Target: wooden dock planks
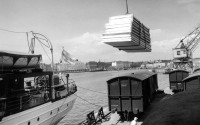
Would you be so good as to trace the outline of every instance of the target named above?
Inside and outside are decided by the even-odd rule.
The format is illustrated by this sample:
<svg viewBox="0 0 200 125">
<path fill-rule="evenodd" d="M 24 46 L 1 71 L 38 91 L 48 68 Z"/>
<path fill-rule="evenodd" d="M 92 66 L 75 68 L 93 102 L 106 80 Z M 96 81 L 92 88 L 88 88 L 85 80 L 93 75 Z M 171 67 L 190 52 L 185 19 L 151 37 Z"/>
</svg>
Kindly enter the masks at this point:
<svg viewBox="0 0 200 125">
<path fill-rule="evenodd" d="M 149 28 L 148 28 L 144 25 L 137 19 L 132 15 L 134 14 L 125 14 L 127 15 L 114 16 L 109 18 L 109 22 L 106 24 L 105 25 L 105 33 L 102 34 L 102 42 L 103 42 L 114 47 L 118 48 L 119 50 L 123 50 L 127 52 L 151 52 L 151 41 L 150 37 Z"/>
</svg>

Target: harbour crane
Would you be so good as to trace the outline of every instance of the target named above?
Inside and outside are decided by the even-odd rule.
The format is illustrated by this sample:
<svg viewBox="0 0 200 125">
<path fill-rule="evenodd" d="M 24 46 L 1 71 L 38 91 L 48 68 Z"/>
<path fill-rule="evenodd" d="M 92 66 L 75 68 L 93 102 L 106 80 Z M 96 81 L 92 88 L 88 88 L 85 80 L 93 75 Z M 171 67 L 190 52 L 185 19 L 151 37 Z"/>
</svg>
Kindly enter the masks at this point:
<svg viewBox="0 0 200 125">
<path fill-rule="evenodd" d="M 181 39 L 179 43 L 173 50 L 173 60 L 174 68 L 180 69 L 184 69 L 191 68 L 192 70 L 193 66 L 192 60 L 193 58 L 193 53 L 197 48 L 200 42 L 200 26 L 197 27 L 191 32 L 182 39 Z"/>
</svg>

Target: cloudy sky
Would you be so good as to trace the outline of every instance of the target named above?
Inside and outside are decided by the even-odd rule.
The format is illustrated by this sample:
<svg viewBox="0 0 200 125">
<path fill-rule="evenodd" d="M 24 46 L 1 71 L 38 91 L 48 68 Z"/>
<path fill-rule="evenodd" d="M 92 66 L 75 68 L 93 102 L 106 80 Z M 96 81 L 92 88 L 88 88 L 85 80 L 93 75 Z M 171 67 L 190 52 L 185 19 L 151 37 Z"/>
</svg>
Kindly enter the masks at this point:
<svg viewBox="0 0 200 125">
<path fill-rule="evenodd" d="M 105 25 L 108 21 L 109 17 L 126 14 L 125 0 L 0 0 L 0 50 L 8 50 L 24 52 L 28 51 L 26 33 L 14 33 L 2 31 L 4 29 L 19 32 L 27 32 L 32 31 L 40 33 L 48 37 L 52 43 L 54 48 L 54 52 L 55 62 L 58 62 L 61 54 L 62 48 L 63 47 L 74 57 L 84 62 L 91 61 L 115 61 L 119 60 L 126 61 L 137 61 L 161 59 L 172 59 L 172 49 L 177 45 L 181 38 L 190 32 L 200 24 L 200 0 L 128 0 L 129 8 L 129 13 L 131 13 L 148 27 L 150 28 L 152 47 L 152 52 L 146 53 L 126 53 L 101 42 L 101 35 L 105 29 Z M 199 58 L 199 50 L 197 49 L 194 55 Z M 44 55 L 42 60 L 47 61 L 48 59 L 46 55 Z M 36 45 L 38 51 L 43 49 L 38 45 Z M 50 50 L 46 50 L 48 54 Z"/>
</svg>

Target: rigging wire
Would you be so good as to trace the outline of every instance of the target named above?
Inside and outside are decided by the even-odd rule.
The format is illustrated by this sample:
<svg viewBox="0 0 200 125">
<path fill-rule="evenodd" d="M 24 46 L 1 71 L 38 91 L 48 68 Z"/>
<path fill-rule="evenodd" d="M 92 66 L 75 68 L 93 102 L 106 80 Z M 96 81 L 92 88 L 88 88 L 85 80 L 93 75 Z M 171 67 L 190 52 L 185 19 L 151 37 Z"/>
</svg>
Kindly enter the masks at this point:
<svg viewBox="0 0 200 125">
<path fill-rule="evenodd" d="M 35 37 L 39 42 L 43 49 L 50 61 L 51 61 L 51 59 L 46 51 L 42 45 L 41 41 L 36 37 Z"/>
<path fill-rule="evenodd" d="M 48 46 L 47 47 L 51 48 L 52 46 L 50 41 L 49 38 L 48 39 L 45 35 L 38 33 L 34 33 L 34 36 L 37 37 L 37 35 L 44 37 L 46 39 L 44 39 L 40 37 L 38 37 L 38 38 L 43 40 L 47 42 Z M 45 45 L 44 42 L 43 44 Z"/>
<path fill-rule="evenodd" d="M 12 33 L 24 33 L 22 34 L 27 33 L 31 32 L 32 31 L 26 32 L 22 32 L 9 30 L 1 28 L 0 29 L 2 31 L 4 31 Z"/>
<path fill-rule="evenodd" d="M 26 34 L 28 44 L 29 50 L 30 53 L 30 43 L 28 37 L 29 37 L 28 33 L 32 33 L 34 37 L 38 40 L 43 48 L 44 49 L 44 47 L 42 45 L 42 44 L 49 48 L 50 48 L 50 47 L 49 43 L 48 46 L 41 42 L 40 39 L 45 40 L 47 39 L 40 38 L 36 36 L 38 33 L 34 33 L 33 31 L 24 32 L 18 31 L 9 30 L 1 28 L 0 29 L 1 31 L 10 32 L 11 33 L 15 33 Z M 51 61 L 50 57 L 49 56 L 46 51 L 45 52 L 50 60 Z M 42 34 L 42 36 L 43 36 L 43 35 Z"/>
<path fill-rule="evenodd" d="M 42 42 L 40 40 L 41 44 L 42 44 L 48 48 L 50 48 L 50 47 L 49 43 L 48 46 Z M 39 39 L 47 41 L 46 39 L 43 39 L 35 36 L 35 39 L 36 37 L 39 41 Z"/>
</svg>

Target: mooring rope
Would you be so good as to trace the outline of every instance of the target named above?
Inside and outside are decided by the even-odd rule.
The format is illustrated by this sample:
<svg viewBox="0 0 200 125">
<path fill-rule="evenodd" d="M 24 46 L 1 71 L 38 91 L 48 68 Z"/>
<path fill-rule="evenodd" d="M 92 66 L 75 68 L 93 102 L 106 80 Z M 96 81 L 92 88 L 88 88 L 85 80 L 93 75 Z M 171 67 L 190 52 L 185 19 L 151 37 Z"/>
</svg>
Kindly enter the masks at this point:
<svg viewBox="0 0 200 125">
<path fill-rule="evenodd" d="M 104 94 L 108 95 L 107 94 L 107 93 L 97 91 L 89 89 L 76 85 L 78 87 L 82 89 L 83 89 L 97 93 Z M 64 83 L 65 84 L 66 84 L 62 77 L 61 78 L 61 79 Z"/>
<path fill-rule="evenodd" d="M 95 104 L 90 102 L 85 99 L 84 99 L 81 97 L 75 94 L 73 94 L 82 100 L 88 103 L 97 107 L 103 107 L 99 105 L 97 105 Z"/>
<path fill-rule="evenodd" d="M 107 93 L 97 91 L 89 89 L 79 86 L 77 86 L 77 87 L 90 91 L 97 93 L 104 94 L 108 95 L 107 94 Z"/>
</svg>

